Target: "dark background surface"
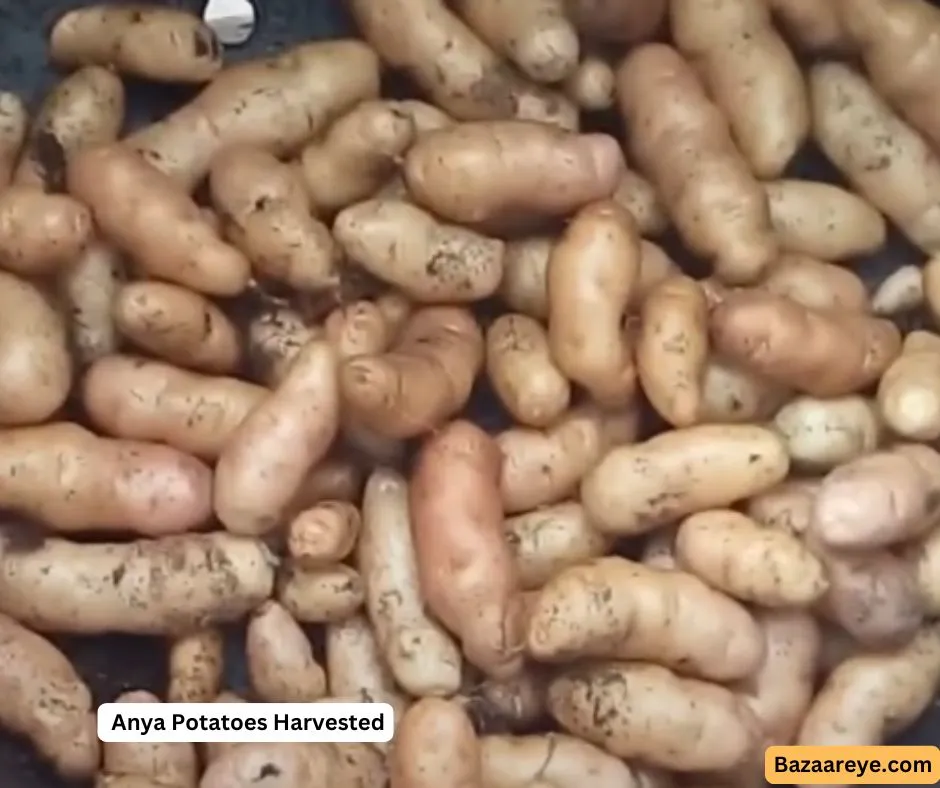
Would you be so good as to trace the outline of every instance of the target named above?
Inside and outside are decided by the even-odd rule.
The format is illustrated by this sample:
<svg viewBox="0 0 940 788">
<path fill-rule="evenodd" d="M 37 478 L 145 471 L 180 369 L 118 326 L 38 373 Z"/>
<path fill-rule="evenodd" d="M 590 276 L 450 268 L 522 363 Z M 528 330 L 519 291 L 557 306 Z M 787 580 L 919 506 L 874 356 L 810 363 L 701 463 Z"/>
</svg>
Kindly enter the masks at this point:
<svg viewBox="0 0 940 788">
<path fill-rule="evenodd" d="M 45 36 L 52 22 L 66 10 L 89 4 L 80 0 L 0 0 L 0 89 L 16 91 L 34 105 L 59 77 L 45 62 Z M 148 689 L 162 695 L 166 684 L 166 647 L 162 640 L 121 636 L 97 638 L 73 638 L 57 640 L 94 692 L 96 703 L 108 702 L 127 689 Z M 340 0 L 255 0 L 258 17 L 255 34 L 244 46 L 226 50 L 228 62 L 274 53 L 291 44 L 313 39 L 346 36 L 353 30 Z M 0 733 L 0 787 L 5 788 L 70 788 L 38 759 L 25 741 Z M 160 117 L 192 95 L 192 90 L 132 83 L 128 91 L 128 124 L 131 129 Z M 895 235 L 887 248 L 858 264 L 859 269 L 871 289 L 899 265 L 921 261 L 924 257 Z M 935 702 L 918 722 L 896 744 L 940 744 L 940 707 Z M 791 176 L 839 181 L 831 167 L 816 153 L 809 149 L 798 158 L 789 172 Z M 244 687 L 245 671 L 240 633 L 230 632 L 227 667 L 227 685 L 236 690 Z M 165 0 L 164 5 L 188 8 L 200 14 L 203 0 Z M 492 413 L 477 413 L 486 423 L 499 418 Z"/>
</svg>

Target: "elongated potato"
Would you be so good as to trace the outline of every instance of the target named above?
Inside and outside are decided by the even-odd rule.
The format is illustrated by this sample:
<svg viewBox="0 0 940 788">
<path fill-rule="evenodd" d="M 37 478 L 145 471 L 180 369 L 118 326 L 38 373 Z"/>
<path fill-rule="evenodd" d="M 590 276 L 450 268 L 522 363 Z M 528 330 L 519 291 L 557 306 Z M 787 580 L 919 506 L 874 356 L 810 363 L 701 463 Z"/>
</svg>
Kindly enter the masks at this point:
<svg viewBox="0 0 940 788">
<path fill-rule="evenodd" d="M 247 666 L 252 688 L 261 701 L 272 703 L 308 703 L 326 695 L 326 673 L 313 655 L 312 646 L 301 627 L 281 604 L 269 600 L 253 613 L 246 630 L 246 642 Z"/>
<path fill-rule="evenodd" d="M 338 563 L 344 560 L 354 548 L 361 526 L 361 517 L 355 506 L 345 501 L 324 501 L 298 514 L 288 525 L 286 541 L 288 555 L 300 566 L 310 568 Z"/>
<path fill-rule="evenodd" d="M 751 425 L 701 425 L 665 433 L 635 446 L 613 448 L 585 477 L 581 484 L 581 499 L 586 512 L 598 529 L 610 534 L 633 535 L 647 532 L 678 518 L 701 510 L 726 506 L 766 490 L 784 479 L 789 471 L 789 459 L 783 441 L 771 430 Z"/>
<path fill-rule="evenodd" d="M 173 703 L 209 703 L 220 693 L 223 678 L 224 666 L 224 639 L 220 630 L 211 628 L 202 628 L 176 638 L 170 646 L 168 671 L 169 679 L 166 694 L 167 701 Z"/>
<path fill-rule="evenodd" d="M 129 542 L 82 544 L 51 538 L 33 552 L 17 552 L 0 546 L 0 610 L 26 625 L 41 631 L 94 635 L 115 632 L 146 635 L 182 635 L 207 624 L 236 621 L 271 596 L 274 579 L 272 556 L 261 541 L 220 533 L 192 534 Z"/>
<path fill-rule="evenodd" d="M 117 352 L 120 341 L 112 310 L 112 305 L 121 287 L 124 274 L 123 256 L 111 245 L 101 241 L 92 241 L 81 254 L 62 270 L 58 279 L 58 291 L 69 316 L 72 349 L 80 366 L 88 364 L 103 356 Z"/>
<path fill-rule="evenodd" d="M 394 745 L 390 754 L 390 777 L 389 788 L 475 788 L 483 786 L 480 743 L 470 719 L 457 702 L 436 698 L 425 698 L 414 703 L 397 723 Z"/>
<path fill-rule="evenodd" d="M 299 623 L 329 623 L 345 620 L 355 614 L 363 605 L 364 591 L 362 578 L 356 570 L 343 564 L 306 570 L 292 561 L 287 561 L 278 573 L 276 592 L 277 599 Z"/>
<path fill-rule="evenodd" d="M 845 267 L 824 262 L 805 255 L 783 254 L 758 286 L 772 293 L 785 296 L 811 309 L 824 310 L 842 310 L 866 313 L 871 311 L 871 304 L 866 285 L 859 276 Z"/>
<path fill-rule="evenodd" d="M 628 210 L 634 218 L 638 228 L 644 236 L 658 235 L 668 227 L 669 219 L 655 190 L 651 183 L 634 170 L 628 168 L 623 171 L 619 184 L 611 198 Z"/>
<path fill-rule="evenodd" d="M 719 424 L 759 423 L 770 419 L 789 398 L 791 394 L 784 386 L 747 370 L 712 353 L 705 366 L 702 381 L 701 422 Z"/>
<path fill-rule="evenodd" d="M 6 189 L 11 181 L 27 134 L 29 121 L 27 109 L 23 101 L 17 94 L 7 91 L 0 91 L 0 189 Z"/>
<path fill-rule="evenodd" d="M 927 332 L 912 332 L 905 340 L 902 354 L 885 371 L 878 385 L 877 399 L 879 414 L 889 428 L 897 435 L 908 440 L 933 441 L 940 438 L 940 345 L 933 347 L 929 344 L 917 345 L 917 338 Z M 929 334 L 931 340 L 935 335 Z"/>
<path fill-rule="evenodd" d="M 535 660 L 561 662 L 583 659 L 653 660 L 685 674 L 721 682 L 746 677 L 757 668 L 764 656 L 764 644 L 759 629 L 745 607 L 686 572 L 655 569 L 620 557 L 598 558 L 561 571 L 536 593 L 528 614 L 527 650 Z M 661 615 L 663 609 L 671 610 L 668 618 Z"/>
</svg>

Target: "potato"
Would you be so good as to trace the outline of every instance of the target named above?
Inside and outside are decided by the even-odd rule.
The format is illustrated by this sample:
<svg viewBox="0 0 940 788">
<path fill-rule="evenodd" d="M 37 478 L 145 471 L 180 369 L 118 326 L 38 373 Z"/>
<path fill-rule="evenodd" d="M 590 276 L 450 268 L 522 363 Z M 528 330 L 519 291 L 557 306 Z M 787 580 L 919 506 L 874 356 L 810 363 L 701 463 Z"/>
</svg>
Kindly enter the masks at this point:
<svg viewBox="0 0 940 788">
<path fill-rule="evenodd" d="M 116 543 L 77 543 L 51 538 L 34 551 L 22 552 L 0 548 L 0 609 L 24 624 L 41 631 L 92 635 L 116 632 L 145 635 L 180 635 L 209 624 L 236 621 L 270 597 L 274 580 L 271 555 L 261 541 L 219 533 L 166 536 L 159 539 Z"/>
<path fill-rule="evenodd" d="M 337 563 L 345 559 L 354 548 L 361 526 L 361 515 L 354 505 L 343 501 L 324 501 L 311 508 L 304 510 L 291 520 L 287 530 L 287 552 L 297 565 L 306 568 L 314 568 Z"/>
<path fill-rule="evenodd" d="M 456 125 L 456 120 L 438 107 L 425 101 L 414 99 L 399 100 L 390 101 L 389 104 L 412 121 L 417 135 L 421 135 L 431 131 Z"/>
<path fill-rule="evenodd" d="M 58 293 L 69 319 L 72 350 L 79 365 L 84 366 L 104 356 L 117 352 L 120 340 L 112 312 L 112 305 L 120 289 L 124 273 L 122 256 L 113 246 L 101 241 L 92 241 L 81 254 L 62 270 L 58 279 Z"/>
<path fill-rule="evenodd" d="M 309 341 L 325 336 L 322 327 L 309 326 L 303 316 L 295 310 L 286 306 L 272 306 L 261 311 L 250 320 L 246 330 L 247 360 L 254 379 L 268 386 L 275 386 L 281 381 L 302 347 Z"/>
<path fill-rule="evenodd" d="M 764 645 L 760 630 L 744 607 L 687 572 L 653 569 L 618 556 L 594 559 L 558 572 L 537 594 L 528 615 L 527 650 L 534 659 L 556 663 L 584 659 L 654 660 L 681 673 L 721 682 L 750 676 L 764 658 Z"/>
<path fill-rule="evenodd" d="M 374 303 L 383 319 L 391 342 L 397 340 L 408 319 L 414 313 L 414 304 L 403 294 L 394 290 L 390 290 L 380 294 L 374 299 Z"/>
<path fill-rule="evenodd" d="M 200 212 L 199 208 L 173 180 L 128 148 L 112 145 L 79 150 L 69 160 L 67 166 L 67 183 L 70 194 L 88 205 L 102 234 L 130 256 L 143 275 L 173 282 L 208 295 L 235 296 L 246 289 L 250 275 L 250 263 L 242 253 L 222 240 Z"/>
<path fill-rule="evenodd" d="M 88 209 L 72 197 L 62 194 L 47 194 L 38 188 L 13 184 L 0 194 L 0 268 L 24 276 L 42 276 L 55 273 L 66 267 L 90 243 L 92 235 L 92 217 Z"/>
<path fill-rule="evenodd" d="M 507 519 L 504 523 L 505 536 L 513 555 L 521 588 L 525 590 L 536 590 L 543 586 L 564 569 L 604 555 L 610 546 L 608 538 L 596 531 L 586 517 L 582 506 L 574 501 L 539 508 Z"/>
<path fill-rule="evenodd" d="M 312 341 L 303 348 L 279 385 L 238 424 L 219 456 L 215 469 L 213 503 L 216 515 L 225 528 L 233 533 L 260 535 L 275 528 L 310 470 L 326 456 L 338 431 L 339 409 L 339 391 L 335 355 L 330 345 L 322 341 Z"/>
<path fill-rule="evenodd" d="M 784 442 L 773 431 L 754 425 L 710 425 L 706 424 L 667 432 L 636 445 L 614 448 L 585 476 L 581 484 L 581 499 L 588 517 L 601 532 L 625 536 L 645 533 L 676 519 L 705 509 L 725 507 L 770 488 L 785 478 L 790 467 Z"/>
<path fill-rule="evenodd" d="M 522 667 L 523 613 L 519 592 L 519 580 L 508 544 L 504 540 L 502 507 L 499 493 L 500 455 L 497 443 L 479 428 L 466 421 L 455 421 L 442 428 L 424 442 L 415 465 L 409 487 L 409 502 L 421 591 L 429 610 L 460 640 L 467 660 L 489 676 L 499 679 L 517 674 Z"/>
<path fill-rule="evenodd" d="M 768 528 L 780 530 L 792 535 L 803 536 L 809 530 L 815 498 L 821 485 L 821 480 L 813 478 L 791 479 L 751 497 L 744 508 L 744 514 Z"/>
<path fill-rule="evenodd" d="M 308 703 L 326 695 L 326 673 L 313 655 L 312 646 L 301 627 L 281 604 L 270 599 L 253 613 L 247 625 L 246 640 L 247 667 L 252 688 L 260 701 L 272 703 Z"/>
<path fill-rule="evenodd" d="M 390 68 L 404 71 L 435 104 L 459 121 L 492 120 L 516 118 L 543 122 L 569 129 L 578 128 L 577 108 L 559 93 L 530 83 L 515 72 L 440 0 L 351 0 L 349 7 L 363 36 Z M 401 20 L 420 17 L 422 24 L 414 26 L 402 25 Z"/>
<path fill-rule="evenodd" d="M 820 399 L 804 396 L 797 396 L 779 410 L 773 420 L 773 424 L 785 439 L 793 468 L 814 472 L 824 472 L 851 461 L 878 448 L 883 432 L 876 406 L 870 399 L 856 395 L 828 399 Z"/>
<path fill-rule="evenodd" d="M 802 47 L 809 50 L 840 50 L 848 46 L 845 32 L 842 25 L 838 9 L 834 4 L 816 2 L 816 0 L 768 0 L 771 11 L 792 39 Z"/>
<path fill-rule="evenodd" d="M 912 332 L 905 340 L 902 354 L 887 368 L 878 384 L 877 401 L 880 416 L 888 427 L 897 435 L 905 439 L 930 442 L 940 439 L 940 344 L 935 347 L 916 344 L 918 336 L 926 332 Z"/>
<path fill-rule="evenodd" d="M 759 285 L 763 289 L 775 294 L 784 296 L 811 309 L 822 310 L 838 310 L 867 313 L 872 310 L 866 285 L 859 276 L 844 267 L 824 262 L 807 256 L 792 254 L 783 254 Z"/>
<path fill-rule="evenodd" d="M 565 730 L 588 742 L 602 747 L 615 756 L 626 759 L 637 758 L 653 766 L 660 766 L 676 772 L 728 769 L 740 764 L 755 743 L 748 714 L 737 697 L 729 690 L 719 685 L 677 676 L 662 666 L 640 662 L 611 662 L 576 666 L 561 672 L 549 686 L 549 706 L 552 714 Z"/>
<path fill-rule="evenodd" d="M 940 681 L 940 632 L 935 625 L 924 629 L 908 644 L 892 652 L 876 654 L 862 654 L 849 658 L 835 668 L 824 683 L 803 721 L 796 743 L 801 745 L 846 746 L 881 745 L 915 721 L 930 703 Z"/>
<path fill-rule="evenodd" d="M 236 64 L 224 69 L 189 103 L 153 124 L 128 136 L 126 144 L 190 192 L 205 177 L 216 154 L 224 148 L 236 144 L 259 146 L 280 157 L 290 155 L 325 128 L 334 119 L 362 100 L 377 97 L 379 90 L 379 61 L 372 49 L 358 39 L 307 42 L 285 50 L 276 56 Z"/>
<path fill-rule="evenodd" d="M 112 355 L 101 358 L 90 366 L 82 381 L 80 393 L 82 404 L 94 427 L 106 435 L 124 439 L 162 443 L 208 461 L 217 460 L 231 436 L 248 415 L 269 393 L 267 389 L 235 378 L 203 376 L 159 362 L 126 355 Z"/>
<path fill-rule="evenodd" d="M 0 614 L 0 687 L 4 700 L 0 708 L 0 724 L 9 732 L 28 737 L 43 757 L 51 762 L 57 771 L 68 780 L 78 780 L 92 776 L 98 767 L 100 745 L 98 740 L 91 692 L 64 655 L 53 644 L 6 615 Z"/>
<path fill-rule="evenodd" d="M 704 423 L 733 424 L 761 422 L 770 419 L 789 398 L 790 392 L 781 385 L 753 373 L 716 355 L 712 355 L 706 362 L 701 385 L 700 421 Z"/>
<path fill-rule="evenodd" d="M 732 510 L 713 509 L 696 513 L 684 519 L 679 526 L 675 541 L 675 554 L 680 567 L 702 579 L 707 584 L 737 599 L 767 608 L 793 608 L 808 607 L 822 598 L 829 586 L 823 565 L 799 538 L 782 530 L 765 528 L 747 516 Z"/>
<path fill-rule="evenodd" d="M 873 294 L 871 299 L 872 311 L 876 314 L 884 316 L 898 316 L 918 310 L 924 305 L 924 273 L 922 268 L 916 265 L 906 265 L 898 268 L 884 279 Z"/>
<path fill-rule="evenodd" d="M 27 133 L 29 121 L 26 105 L 17 94 L 7 91 L 0 91 L 0 189 L 6 189 L 11 182 Z"/>
<path fill-rule="evenodd" d="M 658 414 L 668 423 L 677 427 L 693 426 L 700 418 L 704 375 L 709 356 L 708 305 L 705 293 L 696 281 L 688 276 L 669 276 L 651 290 L 641 305 L 639 333 L 636 340 L 636 362 L 639 381 L 643 392 Z"/>
<path fill-rule="evenodd" d="M 927 616 L 936 616 L 940 610 L 940 529 L 933 528 L 926 536 L 910 545 L 903 554 L 913 568 L 917 590 Z"/>
<path fill-rule="evenodd" d="M 503 457 L 500 481 L 500 491 L 505 512 L 511 514 L 528 512 L 542 506 L 559 502 L 574 494 L 581 480 L 609 447 L 631 443 L 636 440 L 639 427 L 639 410 L 634 408 L 606 413 L 593 405 L 575 407 L 549 429 L 510 428 L 498 434 L 496 439 Z"/>
<path fill-rule="evenodd" d="M 36 187 L 51 192 L 65 191 L 65 169 L 68 157 L 79 148 L 115 142 L 121 130 L 125 113 L 125 90 L 120 77 L 108 69 L 94 64 L 80 69 L 67 76 L 45 96 L 30 127 L 23 152 L 14 175 L 14 183 Z"/>
<path fill-rule="evenodd" d="M 439 698 L 424 698 L 413 704 L 397 724 L 389 762 L 390 778 L 389 788 L 475 788 L 483 786 L 480 742 L 468 717 L 457 703 Z"/>
<path fill-rule="evenodd" d="M 619 109 L 629 128 L 629 147 L 641 173 L 652 181 L 675 227 L 691 251 L 711 261 L 717 278 L 728 284 L 749 284 L 757 280 L 778 255 L 778 246 L 771 226 L 766 195 L 732 140 L 729 124 L 706 94 L 693 69 L 674 49 L 662 44 L 647 44 L 632 50 L 616 72 Z"/>
<path fill-rule="evenodd" d="M 440 425 L 463 408 L 469 400 L 473 385 L 484 359 L 484 338 L 471 312 L 457 307 L 426 307 L 415 312 L 406 323 L 396 343 L 387 353 L 348 359 L 341 366 L 339 375 L 344 413 L 350 420 L 382 436 L 401 439 L 415 437 Z"/>
<path fill-rule="evenodd" d="M 636 370 L 628 336 L 621 325 L 641 266 L 639 234 L 630 214 L 616 203 L 610 200 L 590 204 L 576 214 L 551 252 L 547 270 L 548 340 L 552 357 L 560 371 L 571 381 L 584 387 L 599 406 L 612 408 L 621 407 L 630 402 L 636 390 Z"/>
<path fill-rule="evenodd" d="M 526 224 L 534 220 L 565 215 L 594 201 L 610 197 L 614 193 L 624 169 L 623 155 L 616 140 L 605 134 L 579 135 L 534 122 L 514 121 L 492 121 L 462 124 L 423 135 L 406 154 L 403 170 L 409 192 L 418 203 L 446 220 L 495 231 Z"/>
<path fill-rule="evenodd" d="M 613 69 L 609 62 L 600 56 L 588 53 L 584 55 L 574 70 L 569 73 L 563 84 L 563 91 L 583 112 L 601 112 L 611 109 L 615 102 L 615 77 Z"/>
<path fill-rule="evenodd" d="M 581 739 L 563 734 L 552 733 L 523 736 L 489 735 L 481 738 L 483 783 L 488 788 L 528 788 L 534 785 L 543 785 L 547 788 L 579 788 L 589 776 L 594 788 L 669 788 L 664 777 L 647 768 L 632 766 Z"/>
<path fill-rule="evenodd" d="M 908 239 L 929 255 L 940 250 L 940 214 L 934 196 L 940 187 L 940 158 L 920 135 L 897 115 L 866 80 L 849 66 L 834 62 L 816 64 L 810 69 L 809 80 L 814 122 L 813 136 L 816 143 L 858 193 L 892 220 Z"/>
<path fill-rule="evenodd" d="M 363 604 L 364 598 L 363 580 L 357 571 L 343 564 L 314 569 L 305 569 L 289 560 L 278 573 L 276 593 L 277 599 L 297 621 L 305 624 L 344 621 L 356 613 Z"/>
<path fill-rule="evenodd" d="M 579 31 L 589 38 L 593 38 L 620 43 L 634 43 L 651 38 L 660 26 L 666 14 L 667 4 L 666 0 L 649 0 L 638 4 L 630 0 L 567 0 L 566 9 Z"/>
<path fill-rule="evenodd" d="M 654 188 L 644 177 L 630 169 L 624 169 L 620 181 L 612 197 L 613 200 L 619 203 L 631 213 L 642 235 L 658 235 L 667 229 L 669 219 Z M 648 244 L 643 241 L 645 259 Z"/>
<path fill-rule="evenodd" d="M 188 742 L 129 742 L 107 742 L 102 744 L 102 772 L 112 777 L 138 777 L 176 788 L 197 788 L 200 769 L 195 745 Z M 138 704 L 161 703 L 157 696 L 147 691 L 136 690 L 123 693 L 112 702 Z"/>
<path fill-rule="evenodd" d="M 728 359 L 757 374 L 814 397 L 822 398 L 843 396 L 863 390 L 875 383 L 901 350 L 901 336 L 896 326 L 889 321 L 858 313 L 812 310 L 784 296 L 753 289 L 729 293 L 711 312 L 711 336 L 714 349 Z"/>
<path fill-rule="evenodd" d="M 874 252 L 884 244 L 887 233 L 887 225 L 883 215 L 867 201 L 852 192 L 830 183 L 791 179 L 782 179 L 763 183 L 768 200 L 771 221 L 782 251 L 797 255 L 805 255 L 823 260 L 840 260 Z"/>
<path fill-rule="evenodd" d="M 181 636 L 173 641 L 169 650 L 169 678 L 166 696 L 168 703 L 207 703 L 212 701 L 220 691 L 223 678 L 224 664 L 224 642 L 222 633 L 217 628 L 203 628 Z"/>
<path fill-rule="evenodd" d="M 42 423 L 50 418 L 66 402 L 73 380 L 66 328 L 61 317 L 42 291 L 27 281 L 0 271 L 0 379 L 4 380 L 0 393 L 0 424 L 16 426 Z"/>
</svg>

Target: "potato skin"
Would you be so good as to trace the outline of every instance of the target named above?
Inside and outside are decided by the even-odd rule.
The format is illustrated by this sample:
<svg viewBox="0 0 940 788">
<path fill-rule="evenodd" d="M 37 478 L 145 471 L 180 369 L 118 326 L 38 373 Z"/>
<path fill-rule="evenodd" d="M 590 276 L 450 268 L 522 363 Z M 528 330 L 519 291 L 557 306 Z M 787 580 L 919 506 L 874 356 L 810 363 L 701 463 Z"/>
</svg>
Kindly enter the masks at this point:
<svg viewBox="0 0 940 788">
<path fill-rule="evenodd" d="M 253 613 L 246 630 L 247 667 L 252 687 L 261 701 L 272 703 L 308 703 L 326 695 L 326 673 L 314 656 L 307 635 L 284 607 L 270 599 Z"/>
<path fill-rule="evenodd" d="M 865 313 L 871 312 L 871 303 L 865 284 L 859 276 L 845 267 L 828 263 L 803 255 L 783 254 L 759 285 L 763 289 L 776 294 L 785 296 L 811 309 L 824 310 L 840 310 Z"/>
<path fill-rule="evenodd" d="M 216 697 L 221 689 L 224 669 L 224 642 L 222 632 L 215 628 L 203 628 L 181 636 L 174 640 L 170 647 L 168 668 L 169 678 L 166 694 L 167 703 L 209 703 Z"/>
<path fill-rule="evenodd" d="M 503 535 L 503 515 L 498 485 L 501 459 L 496 442 L 480 429 L 467 421 L 454 421 L 425 441 L 416 462 L 409 488 L 409 504 L 422 593 L 429 608 L 448 629 L 459 636 L 467 659 L 493 678 L 508 678 L 522 669 L 522 612 L 518 579 L 512 557 Z"/>
<path fill-rule="evenodd" d="M 832 4 L 822 4 L 812 0 L 769 0 L 770 9 L 781 25 L 801 47 L 811 51 L 838 51 L 848 47 L 848 42 L 838 9 Z"/>
<path fill-rule="evenodd" d="M 344 564 L 337 564 L 327 567 L 308 569 L 291 560 L 287 560 L 281 567 L 276 582 L 276 598 L 298 622 L 318 624 L 343 621 L 356 614 L 362 606 L 364 599 L 364 589 L 361 576 L 355 569 Z"/>
<path fill-rule="evenodd" d="M 932 442 L 940 438 L 940 348 L 918 347 L 912 345 L 910 339 L 906 339 L 902 353 L 886 370 L 879 381 L 877 395 L 878 410 L 886 425 L 897 435 L 908 440 Z M 913 337 L 916 332 L 907 336 Z"/>
<path fill-rule="evenodd" d="M 95 427 L 107 435 L 126 439 L 165 443 L 179 450 L 210 461 L 218 458 L 231 435 L 252 409 L 268 395 L 268 389 L 235 378 L 211 377 L 183 370 L 163 363 L 125 355 L 111 355 L 100 359 L 89 367 L 82 381 L 81 397 L 84 408 Z"/>
<path fill-rule="evenodd" d="M 82 544 L 51 538 L 33 552 L 3 552 L 0 556 L 0 610 L 38 631 L 94 635 L 115 632 L 146 635 L 180 635 L 214 622 L 236 621 L 272 595 L 274 576 L 271 555 L 262 542 L 218 532 L 209 534 L 191 534 L 130 542 Z"/>
<path fill-rule="evenodd" d="M 615 77 L 612 65 L 603 57 L 588 53 L 577 65 L 564 81 L 563 86 L 565 94 L 585 112 L 602 112 L 611 109 L 615 102 Z"/>
<path fill-rule="evenodd" d="M 27 109 L 23 101 L 17 94 L 7 91 L 0 91 L 0 189 L 6 189 L 11 182 L 23 144 L 27 134 L 29 122 Z"/>
<path fill-rule="evenodd" d="M 71 781 L 91 777 L 98 767 L 100 752 L 91 692 L 66 658 L 53 644 L 6 615 L 0 614 L 0 687 L 4 700 L 0 712 L 0 721 L 6 730 L 28 737 L 43 756 L 51 762 L 59 774 Z"/>
<path fill-rule="evenodd" d="M 58 279 L 58 291 L 70 318 L 70 333 L 72 350 L 80 366 L 84 366 L 105 355 L 117 352 L 120 340 L 112 312 L 112 305 L 120 289 L 124 274 L 123 257 L 111 244 L 95 239 L 86 247 L 82 253 L 60 272 Z"/>
</svg>

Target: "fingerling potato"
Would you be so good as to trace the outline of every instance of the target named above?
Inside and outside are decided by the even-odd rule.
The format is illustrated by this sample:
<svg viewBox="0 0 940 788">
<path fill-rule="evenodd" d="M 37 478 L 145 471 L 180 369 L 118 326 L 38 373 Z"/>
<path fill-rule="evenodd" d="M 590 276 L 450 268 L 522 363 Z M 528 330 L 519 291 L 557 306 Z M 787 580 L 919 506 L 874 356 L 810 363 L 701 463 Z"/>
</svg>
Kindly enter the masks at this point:
<svg viewBox="0 0 940 788">
<path fill-rule="evenodd" d="M 224 642 L 221 630 L 209 627 L 199 629 L 176 638 L 172 643 L 169 650 L 169 679 L 166 694 L 167 703 L 209 703 L 220 693 L 223 678 L 224 666 Z"/>
<path fill-rule="evenodd" d="M 58 278 L 58 291 L 69 316 L 72 349 L 80 366 L 89 364 L 101 357 L 117 352 L 120 342 L 120 336 L 114 320 L 112 306 L 121 287 L 124 274 L 123 257 L 113 246 L 105 242 L 94 240 L 86 247 L 81 254 L 62 270 Z"/>
<path fill-rule="evenodd" d="M 364 591 L 362 578 L 356 570 L 343 564 L 311 569 L 306 569 L 289 560 L 278 573 L 276 592 L 277 601 L 300 623 L 328 623 L 343 621 L 356 614 L 363 604 Z"/>
<path fill-rule="evenodd" d="M 326 673 L 313 655 L 312 646 L 301 627 L 281 604 L 270 599 L 251 615 L 246 630 L 246 642 L 247 668 L 252 688 L 261 702 L 276 703 L 308 703 L 326 695 Z"/>
<path fill-rule="evenodd" d="M 7 91 L 0 91 L 0 189 L 6 189 L 11 181 L 27 134 L 29 122 L 27 109 L 25 104 L 17 94 Z"/>
<path fill-rule="evenodd" d="M 390 788 L 469 788 L 483 785 L 480 742 L 468 716 L 456 702 L 437 698 L 424 698 L 413 704 L 396 724 L 396 736 L 389 758 Z"/>
</svg>

